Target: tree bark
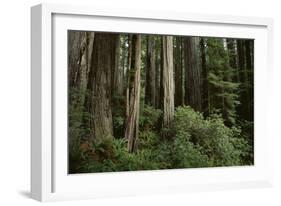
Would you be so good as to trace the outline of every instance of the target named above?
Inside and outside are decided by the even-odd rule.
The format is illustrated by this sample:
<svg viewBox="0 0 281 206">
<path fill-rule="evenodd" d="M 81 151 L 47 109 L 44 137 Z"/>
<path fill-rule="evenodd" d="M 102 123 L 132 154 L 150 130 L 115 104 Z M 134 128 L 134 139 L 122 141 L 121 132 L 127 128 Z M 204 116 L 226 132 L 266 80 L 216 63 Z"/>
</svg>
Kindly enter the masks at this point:
<svg viewBox="0 0 281 206">
<path fill-rule="evenodd" d="M 94 140 L 99 143 L 103 141 L 104 139 L 113 137 L 113 130 L 112 118 L 111 101 L 112 97 L 111 90 L 111 77 L 112 67 L 116 62 L 115 58 L 116 44 L 116 39 L 119 35 L 107 33 L 96 33 L 93 47 L 92 70 L 93 77 L 94 81 L 92 86 L 94 98 L 93 99 L 93 132 Z"/>
<path fill-rule="evenodd" d="M 233 75 L 233 80 L 238 83 L 240 81 L 239 74 L 238 57 L 237 45 L 237 41 L 234 39 L 227 39 L 227 45 L 229 57 L 229 64 L 230 66 L 233 70 L 234 71 L 232 77 Z"/>
<path fill-rule="evenodd" d="M 128 151 L 130 152 L 134 152 L 136 148 L 136 140 L 138 139 L 139 127 L 139 114 L 140 96 L 141 84 L 140 86 L 141 75 L 140 70 L 141 72 L 141 34 L 140 36 L 139 34 L 134 36 L 134 40 L 132 45 L 134 48 L 134 60 L 134 64 L 132 61 L 132 68 L 131 68 L 134 72 L 134 79 L 132 83 L 131 91 L 130 92 L 129 109 L 129 113 L 126 121 L 125 138 L 128 139 Z"/>
<path fill-rule="evenodd" d="M 69 57 L 68 61 L 69 73 L 69 83 L 68 87 L 70 92 L 75 92 L 75 98 L 70 98 L 73 96 L 69 96 L 69 105 L 74 109 L 77 114 L 81 114 L 81 116 L 77 117 L 76 120 L 80 125 L 80 127 L 84 127 L 87 122 L 84 113 L 89 112 L 88 109 L 86 102 L 88 102 L 87 97 L 88 99 L 87 92 L 87 87 L 89 76 L 89 71 L 91 60 L 91 56 L 93 48 L 94 37 L 95 33 L 91 32 L 69 31 L 68 34 L 68 50 Z M 85 139 L 85 137 L 81 135 L 80 140 Z"/>
<path fill-rule="evenodd" d="M 163 111 L 163 119 L 162 126 L 165 128 L 169 128 L 174 117 L 174 86 L 173 65 L 173 37 L 171 36 L 163 36 L 162 39 L 162 86 L 161 84 L 163 91 L 162 103 Z"/>
<path fill-rule="evenodd" d="M 253 121 L 254 104 L 253 99 L 254 101 L 254 77 L 254 61 L 253 57 L 254 57 L 253 53 L 254 49 L 254 41 L 252 40 L 245 40 L 245 44 L 246 62 L 246 69 L 248 83 L 247 84 L 247 92 L 249 97 L 248 98 L 248 119 L 249 121 Z M 253 101 L 250 101 L 251 100 Z"/>
<path fill-rule="evenodd" d="M 121 64 L 120 66 L 122 67 L 120 71 L 121 72 L 120 77 L 121 75 L 121 80 L 122 82 L 121 81 L 122 86 L 121 90 L 123 91 L 118 91 L 124 94 L 126 82 L 125 75 L 127 66 L 127 62 L 128 56 L 127 58 L 128 52 L 126 45 L 128 44 L 128 40 L 127 35 L 124 34 L 122 35 L 123 39 L 122 44 L 121 49 L 122 47 L 121 52 L 122 52 L 121 55 L 122 59 L 121 57 Z"/>
<path fill-rule="evenodd" d="M 209 116 L 210 112 L 209 101 L 209 86 L 208 75 L 208 71 L 206 59 L 206 47 L 207 41 L 206 43 L 205 38 L 201 37 L 200 40 L 201 61 L 202 73 L 202 110 L 204 117 L 205 117 Z"/>
<path fill-rule="evenodd" d="M 239 74 L 240 80 L 243 84 L 244 83 L 248 80 L 247 79 L 245 72 L 246 63 L 245 60 L 245 55 L 244 40 L 237 40 L 238 57 L 239 71 L 240 69 Z"/>
<path fill-rule="evenodd" d="M 151 106 L 155 107 L 155 100 L 156 86 L 155 82 L 156 78 L 155 77 L 156 73 L 155 56 L 155 43 L 154 36 L 152 35 L 148 35 L 147 40 L 147 50 L 146 69 L 146 78 L 145 97 L 145 103 Z"/>
<path fill-rule="evenodd" d="M 132 35 L 129 34 L 128 37 L 128 56 L 127 65 L 126 78 L 127 76 L 126 81 L 126 118 L 127 120 L 129 116 L 130 102 L 130 89 L 131 69 L 132 53 Z"/>
<path fill-rule="evenodd" d="M 114 98 L 122 95 L 123 91 L 123 87 L 122 82 L 123 84 L 122 77 L 122 69 L 121 69 L 119 64 L 120 58 L 120 35 L 118 34 L 116 34 L 117 36 L 115 44 L 115 51 L 110 53 L 115 56 L 113 57 L 115 60 L 113 64 L 112 65 L 112 80 L 111 78 L 112 84 L 112 95 Z"/>
<path fill-rule="evenodd" d="M 156 108 L 160 109 L 161 108 L 160 101 L 160 93 L 161 71 L 161 41 L 159 37 L 160 36 L 155 36 L 155 66 L 156 70 L 155 81 L 156 92 L 155 97 L 155 104 Z"/>
<path fill-rule="evenodd" d="M 189 105 L 194 109 L 198 111 L 201 111 L 201 77 L 200 70 L 197 58 L 196 38 L 199 38 L 197 37 L 185 37 L 184 42 L 184 47 L 185 57 L 184 59 L 185 63 L 185 104 Z"/>
<path fill-rule="evenodd" d="M 174 57 L 174 61 L 175 79 L 175 83 L 176 81 L 175 88 L 175 106 L 178 106 L 183 105 L 183 80 L 185 79 L 183 79 L 182 60 L 182 55 L 181 57 L 182 51 L 182 47 L 181 40 L 182 42 L 182 37 L 175 37 Z"/>
<path fill-rule="evenodd" d="M 95 33 L 93 32 L 85 32 L 85 39 L 83 43 L 83 50 L 84 50 L 83 54 L 81 58 L 80 71 L 80 78 L 79 82 L 80 92 L 80 104 L 83 105 L 84 105 L 87 87 L 88 79 L 89 68 L 91 67 L 91 61 L 93 46 L 94 39 Z"/>
<path fill-rule="evenodd" d="M 246 64 L 245 44 L 245 40 L 237 40 L 238 56 L 239 69 L 240 87 L 240 101 L 241 103 L 238 107 L 238 112 L 241 118 L 248 120 L 249 120 L 249 102 L 249 95 L 247 86 L 248 84 L 248 78 Z"/>
<path fill-rule="evenodd" d="M 77 31 L 68 31 L 68 68 L 69 72 L 68 73 L 69 83 L 69 87 L 72 88 L 77 87 L 78 85 L 78 78 L 80 69 L 82 54 L 83 56 L 84 51 L 82 48 L 82 42 L 85 41 L 85 35 L 83 32 Z"/>
<path fill-rule="evenodd" d="M 253 81 L 253 67 L 254 69 L 253 63 L 254 65 L 253 58 L 253 40 L 245 40 L 245 45 L 246 61 L 246 70 L 247 70 L 246 72 L 248 81 L 251 82 Z"/>
<path fill-rule="evenodd" d="M 83 110 L 82 123 L 81 127 L 85 130 L 91 131 L 91 134 L 84 136 L 81 137 L 81 142 L 88 141 L 92 138 L 92 133 L 94 126 L 92 115 L 93 111 L 94 93 L 93 89 L 94 81 L 94 69 L 92 66 L 93 53 L 94 37 L 95 33 L 91 32 L 89 36 L 90 39 L 91 36 L 92 40 L 91 42 L 89 39 L 88 57 L 87 65 L 88 69 L 87 74 L 87 83 L 85 95 Z"/>
<path fill-rule="evenodd" d="M 231 126 L 234 122 L 232 117 L 233 117 L 231 113 L 235 110 L 234 100 L 233 99 L 229 97 L 225 97 L 225 95 L 223 95 L 222 99 L 222 109 L 223 117 L 227 126 Z M 224 52 L 225 59 L 226 59 L 224 67 L 225 71 L 224 72 L 224 76 L 223 81 L 228 82 L 232 82 L 232 77 L 231 72 L 232 74 L 230 63 L 230 58 L 228 48 L 228 42 L 226 38 L 223 38 L 222 41 Z M 222 89 L 222 94 L 224 94 L 226 91 L 227 93 L 230 91 L 225 90 L 224 86 Z"/>
</svg>

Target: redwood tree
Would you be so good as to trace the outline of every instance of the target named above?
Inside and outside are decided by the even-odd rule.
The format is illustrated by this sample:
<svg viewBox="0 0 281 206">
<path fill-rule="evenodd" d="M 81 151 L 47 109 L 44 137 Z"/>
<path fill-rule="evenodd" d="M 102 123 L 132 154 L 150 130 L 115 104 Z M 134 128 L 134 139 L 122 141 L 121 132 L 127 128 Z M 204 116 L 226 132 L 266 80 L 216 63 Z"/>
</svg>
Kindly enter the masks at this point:
<svg viewBox="0 0 281 206">
<path fill-rule="evenodd" d="M 182 37 L 175 37 L 174 56 L 174 62 L 175 80 L 176 84 L 175 85 L 175 106 L 178 106 L 183 105 L 183 80 L 184 82 L 183 75 L 183 71 L 182 64 L 183 66 L 182 55 Z"/>
<path fill-rule="evenodd" d="M 198 41 L 195 39 L 199 37 L 185 37 L 184 40 L 184 57 L 185 65 L 185 104 L 189 105 L 193 108 L 198 111 L 201 111 L 201 79 L 200 68 L 197 56 L 197 46 L 196 42 Z"/>
<path fill-rule="evenodd" d="M 93 116 L 93 126 L 92 124 L 93 135 L 96 142 L 100 142 L 106 138 L 112 138 L 113 134 L 112 116 L 111 101 L 112 100 L 111 87 L 112 82 L 111 79 L 112 67 L 114 67 L 116 61 L 115 59 L 116 43 L 118 36 L 117 34 L 105 33 L 96 33 L 93 47 L 92 64 L 91 68 L 93 77 L 93 82 L 89 82 L 92 84 L 93 98 L 92 112 Z"/>
<path fill-rule="evenodd" d="M 163 119 L 162 126 L 165 127 L 169 128 L 172 121 L 174 117 L 174 87 L 173 66 L 173 37 L 171 36 L 163 36 L 162 39 L 162 82 L 163 96 L 161 96 L 162 100 L 163 115 Z"/>
<path fill-rule="evenodd" d="M 202 38 L 204 37 L 200 38 L 200 48 L 201 58 L 202 76 L 202 111 L 205 117 L 209 115 L 210 111 L 209 100 L 209 90 L 208 73 L 207 63 L 206 50 L 206 44 L 207 44 L 204 38 Z"/>
<path fill-rule="evenodd" d="M 133 79 L 129 93 L 129 102 L 128 115 L 126 119 L 125 130 L 125 137 L 128 141 L 128 150 L 129 152 L 133 152 L 136 148 L 136 140 L 138 139 L 139 127 L 139 107 L 140 103 L 141 77 L 141 35 L 138 34 L 133 36 L 132 46 L 134 51 L 134 53 L 133 51 L 134 57 L 131 58 L 132 64 L 131 69 L 133 74 L 130 79 Z"/>
<path fill-rule="evenodd" d="M 153 35 L 149 35 L 147 38 L 147 50 L 146 69 L 146 78 L 145 97 L 145 103 L 152 106 L 155 106 L 156 85 L 155 83 L 156 77 L 155 78 L 156 74 L 155 53 L 155 42 L 154 37 Z"/>
</svg>

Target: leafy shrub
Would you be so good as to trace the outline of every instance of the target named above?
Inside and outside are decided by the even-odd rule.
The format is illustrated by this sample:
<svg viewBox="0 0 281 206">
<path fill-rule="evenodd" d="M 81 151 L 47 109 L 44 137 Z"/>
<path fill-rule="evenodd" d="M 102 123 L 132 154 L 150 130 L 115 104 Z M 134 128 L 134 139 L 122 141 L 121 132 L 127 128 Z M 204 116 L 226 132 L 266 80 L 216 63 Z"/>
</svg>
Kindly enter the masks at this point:
<svg viewBox="0 0 281 206">
<path fill-rule="evenodd" d="M 113 116 L 113 129 L 115 138 L 121 138 L 124 134 L 123 135 L 124 129 L 124 122 L 125 120 L 123 116 Z"/>
<path fill-rule="evenodd" d="M 147 149 L 140 150 L 135 153 L 129 153 L 127 150 L 127 142 L 122 139 L 113 139 L 110 141 L 104 142 L 98 145 L 94 146 L 94 152 L 90 155 L 89 155 L 87 160 L 83 163 L 80 172 L 105 172 L 122 171 L 145 170 L 151 170 L 159 168 L 156 162 L 151 161 L 152 154 L 150 149 L 146 150 Z"/>
<path fill-rule="evenodd" d="M 158 122 L 162 112 L 160 109 L 156 109 L 150 106 L 146 105 L 145 104 L 141 112 L 141 114 L 139 120 L 139 132 L 138 147 L 139 149 L 144 148 L 153 148 L 160 141 L 160 137 L 157 131 Z"/>
<path fill-rule="evenodd" d="M 162 111 L 160 109 L 156 109 L 150 106 L 146 105 L 145 104 L 140 113 L 141 114 L 139 119 L 139 123 L 140 129 L 141 131 L 145 130 L 152 129 L 152 130 L 156 128 L 158 123 L 159 118 L 161 115 Z"/>
<path fill-rule="evenodd" d="M 160 139 L 160 137 L 155 131 L 151 130 L 145 130 L 139 133 L 138 145 L 138 149 L 147 148 L 151 148 L 151 149 L 155 147 L 159 143 Z"/>
<path fill-rule="evenodd" d="M 187 168 L 209 167 L 218 166 L 229 166 L 251 164 L 253 163 L 249 157 L 251 151 L 248 143 L 241 131 L 240 127 L 229 127 L 225 126 L 222 118 L 218 115 L 213 115 L 205 120 L 200 112 L 195 112 L 192 108 L 188 106 L 176 108 L 175 117 L 171 127 L 167 133 L 172 134 L 171 138 L 163 138 L 160 131 L 157 130 L 157 123 L 161 113 L 157 110 L 150 107 L 144 107 L 140 128 L 137 151 L 133 153 L 129 153 L 127 149 L 127 141 L 123 138 L 118 138 L 107 139 L 100 143 L 91 142 L 85 145 L 75 146 L 81 149 L 71 151 L 70 160 L 74 162 L 70 166 L 72 173 L 79 172 L 103 172 L 126 171 L 164 169 Z"/>
<path fill-rule="evenodd" d="M 190 140 L 190 139 L 189 135 L 185 136 L 178 135 L 175 140 L 173 144 L 173 168 L 190 168 L 205 167 L 209 166 L 208 160 L 208 156 L 200 151 L 203 149 L 198 145 L 193 144 Z"/>
<path fill-rule="evenodd" d="M 246 140 L 241 137 L 241 130 L 234 126 L 230 128 L 225 126 L 223 120 L 220 116 L 213 116 L 207 119 L 203 118 L 202 114 L 195 112 L 189 105 L 184 107 L 177 107 L 175 115 L 174 128 L 176 132 L 176 141 L 183 141 L 187 140 L 196 146 L 195 149 L 208 156 L 209 162 L 207 165 L 212 166 L 219 166 L 240 165 L 244 163 L 241 161 L 241 157 L 247 155 L 247 144 Z"/>
<path fill-rule="evenodd" d="M 112 108 L 113 129 L 114 137 L 117 138 L 122 138 L 124 132 L 124 128 L 125 116 L 124 117 L 125 112 L 125 108 L 123 105 L 125 104 L 125 100 L 124 96 L 117 95 L 115 94 L 112 99 L 112 104 L 114 105 Z"/>
</svg>

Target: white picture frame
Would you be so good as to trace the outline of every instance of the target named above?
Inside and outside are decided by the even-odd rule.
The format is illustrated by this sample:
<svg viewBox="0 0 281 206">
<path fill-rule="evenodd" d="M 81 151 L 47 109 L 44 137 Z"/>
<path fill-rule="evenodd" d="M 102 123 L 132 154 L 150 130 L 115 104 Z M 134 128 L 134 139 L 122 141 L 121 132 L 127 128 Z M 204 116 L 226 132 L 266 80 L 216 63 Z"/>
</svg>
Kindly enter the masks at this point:
<svg viewBox="0 0 281 206">
<path fill-rule="evenodd" d="M 273 76 L 273 20 L 268 18 L 209 15 L 171 12 L 172 13 L 145 11 L 139 11 L 104 8 L 50 4 L 41 4 L 31 8 L 31 43 L 32 57 L 31 64 L 32 78 L 31 92 L 32 96 L 31 103 L 32 112 L 31 119 L 31 197 L 40 201 L 46 201 L 76 199 L 157 193 L 166 193 L 196 191 L 207 191 L 217 189 L 232 189 L 258 187 L 268 187 L 273 185 L 273 135 L 269 130 L 267 118 L 270 116 L 268 108 L 271 106 L 270 95 L 271 80 Z M 155 171 L 146 171 L 86 174 L 76 175 L 68 175 L 67 171 L 66 100 L 66 73 L 67 51 L 66 32 L 69 29 L 96 31 L 107 31 L 141 33 L 170 34 L 246 38 L 255 38 L 255 166 L 189 169 L 179 169 Z"/>
</svg>

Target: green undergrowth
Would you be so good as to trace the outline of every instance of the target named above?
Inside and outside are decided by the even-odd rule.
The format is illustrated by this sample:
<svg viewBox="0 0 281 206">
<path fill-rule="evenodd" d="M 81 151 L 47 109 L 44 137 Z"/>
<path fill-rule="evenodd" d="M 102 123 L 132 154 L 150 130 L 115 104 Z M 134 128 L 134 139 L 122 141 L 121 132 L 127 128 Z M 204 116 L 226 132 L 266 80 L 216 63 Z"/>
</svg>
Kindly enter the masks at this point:
<svg viewBox="0 0 281 206">
<path fill-rule="evenodd" d="M 98 144 L 92 142 L 79 145 L 79 141 L 73 142 L 70 146 L 69 164 L 70 173 L 114 172 L 119 171 L 153 170 L 162 169 L 190 168 L 207 167 L 230 166 L 249 165 L 253 164 L 252 159 L 250 156 L 252 149 L 238 126 L 226 127 L 221 116 L 213 115 L 205 120 L 201 113 L 195 112 L 190 106 L 176 107 L 175 116 L 171 128 L 167 129 L 159 129 L 159 118 L 161 118 L 161 111 L 145 105 L 142 109 L 140 119 L 139 139 L 137 141 L 137 150 L 133 153 L 127 152 L 127 141 L 123 138 L 116 138 L 108 139 Z M 122 119 L 115 124 L 121 128 Z M 74 134 L 81 133 L 81 131 L 76 131 L 72 128 Z"/>
</svg>

